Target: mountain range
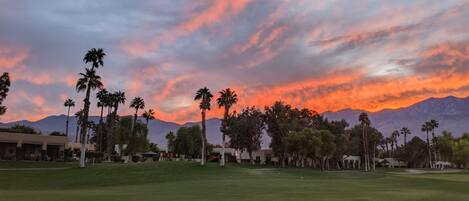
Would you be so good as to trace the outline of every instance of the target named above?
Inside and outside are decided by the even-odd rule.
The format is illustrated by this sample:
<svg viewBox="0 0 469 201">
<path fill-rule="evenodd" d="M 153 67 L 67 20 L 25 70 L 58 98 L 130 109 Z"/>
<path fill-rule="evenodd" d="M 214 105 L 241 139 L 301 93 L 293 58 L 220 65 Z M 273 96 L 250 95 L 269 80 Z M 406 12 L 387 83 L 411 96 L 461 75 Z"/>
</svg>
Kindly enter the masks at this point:
<svg viewBox="0 0 469 201">
<path fill-rule="evenodd" d="M 456 136 L 460 136 L 463 132 L 469 132 L 469 97 L 463 98 L 459 98 L 452 96 L 442 98 L 430 98 L 407 107 L 396 109 L 387 109 L 375 112 L 369 112 L 362 110 L 346 109 L 334 112 L 326 112 L 322 114 L 330 120 L 336 120 L 345 119 L 350 125 L 354 125 L 358 123 L 358 117 L 361 112 L 367 112 L 374 127 L 378 128 L 385 136 L 389 136 L 393 130 L 398 130 L 403 127 L 408 127 L 412 133 L 410 138 L 414 135 L 422 138 L 426 135 L 419 130 L 423 122 L 433 119 L 439 121 L 439 127 L 436 131 L 440 133 L 444 130 L 451 132 Z M 30 126 L 44 133 L 49 133 L 53 131 L 65 132 L 65 127 L 66 115 L 52 115 L 37 121 L 33 121 L 23 120 L 5 123 L 0 123 L 0 127 L 9 127 L 16 124 Z M 190 122 L 182 124 L 155 119 L 149 122 L 149 140 L 165 147 L 166 143 L 165 136 L 170 131 L 176 132 L 179 127 L 184 126 L 190 126 L 201 122 Z M 216 118 L 207 119 L 207 138 L 210 143 L 215 144 L 221 144 L 220 119 Z M 69 135 L 72 139 L 75 136 L 77 119 L 73 116 L 70 117 Z M 270 140 L 268 136 L 264 134 L 263 139 L 262 147 L 268 147 Z M 90 120 L 95 122 L 99 122 L 99 117 L 91 115 Z"/>
</svg>

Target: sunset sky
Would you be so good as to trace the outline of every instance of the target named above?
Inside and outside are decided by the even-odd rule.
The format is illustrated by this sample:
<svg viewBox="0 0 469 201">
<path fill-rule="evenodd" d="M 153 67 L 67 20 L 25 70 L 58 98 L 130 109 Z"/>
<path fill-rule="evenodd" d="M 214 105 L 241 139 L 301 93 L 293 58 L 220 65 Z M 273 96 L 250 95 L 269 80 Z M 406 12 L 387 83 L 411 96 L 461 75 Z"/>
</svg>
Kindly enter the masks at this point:
<svg viewBox="0 0 469 201">
<path fill-rule="evenodd" d="M 231 87 L 239 94 L 239 102 L 234 109 L 253 105 L 261 108 L 278 100 L 300 107 L 306 107 L 320 112 L 348 108 L 374 110 L 403 107 L 430 97 L 442 97 L 450 95 L 464 97 L 469 95 L 469 1 L 417 1 L 357 1 L 343 0 L 319 1 L 305 0 L 277 1 L 271 0 L 195 1 L 189 0 L 133 1 L 46 1 L 0 0 L 0 68 L 2 72 L 9 72 L 13 80 L 10 93 L 4 103 L 8 108 L 7 114 L 0 117 L 1 122 L 23 119 L 37 120 L 46 116 L 65 113 L 64 100 L 70 97 L 78 103 L 73 112 L 82 106 L 83 93 L 77 94 L 74 87 L 79 73 L 84 71 L 83 56 L 89 48 L 103 48 L 107 54 L 104 67 L 98 70 L 108 90 L 124 90 L 128 100 L 125 106 L 121 106 L 120 114 L 131 114 L 128 101 L 137 95 L 143 97 L 147 107 L 155 109 L 157 118 L 176 122 L 195 121 L 199 119 L 199 111 L 192 97 L 198 88 L 206 86 L 216 95 L 223 88 Z M 221 116 L 221 110 L 213 105 L 209 117 Z M 93 107 L 92 114 L 97 115 L 97 108 Z M 93 98 L 92 105 L 97 105 Z"/>
</svg>

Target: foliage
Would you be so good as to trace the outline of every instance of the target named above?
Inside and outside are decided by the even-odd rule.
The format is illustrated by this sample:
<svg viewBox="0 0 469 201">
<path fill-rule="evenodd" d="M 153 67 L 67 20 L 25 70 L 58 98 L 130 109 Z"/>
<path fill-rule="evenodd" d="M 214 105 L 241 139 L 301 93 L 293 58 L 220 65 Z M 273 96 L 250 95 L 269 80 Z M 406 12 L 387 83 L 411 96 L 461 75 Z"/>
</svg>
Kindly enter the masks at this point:
<svg viewBox="0 0 469 201">
<path fill-rule="evenodd" d="M 170 152 L 174 152 L 175 143 L 175 139 L 176 137 L 172 131 L 170 131 L 165 137 L 167 141 L 167 151 Z"/>
<path fill-rule="evenodd" d="M 189 158 L 199 158 L 201 155 L 202 140 L 201 129 L 198 125 L 193 125 L 195 126 L 187 127 L 180 127 L 177 132 L 176 137 L 174 141 L 174 152 L 180 155 L 184 155 Z"/>
<path fill-rule="evenodd" d="M 52 132 L 48 135 L 53 136 L 66 136 L 65 133 L 57 132 L 59 131 L 56 131 Z"/>
<path fill-rule="evenodd" d="M 464 135 L 460 138 L 455 140 L 453 144 L 453 161 L 457 164 L 467 169 L 469 168 L 469 140 L 467 136 Z"/>
<path fill-rule="evenodd" d="M 6 99 L 11 84 L 10 80 L 9 73 L 5 72 L 0 76 L 0 115 L 1 115 L 5 114 L 7 109 L 6 106 L 4 106 L 2 105 L 4 100 Z"/>
<path fill-rule="evenodd" d="M 233 115 L 228 118 L 228 123 L 227 134 L 230 138 L 230 143 L 232 147 L 240 150 L 247 151 L 249 154 L 252 163 L 252 152 L 259 150 L 261 147 L 261 142 L 262 132 L 265 127 L 263 119 L 263 115 L 261 111 L 254 107 L 249 107 L 242 110 L 242 112 L 238 115 Z"/>
<path fill-rule="evenodd" d="M 400 160 L 403 161 L 407 161 L 409 166 L 409 167 L 420 168 L 424 167 L 425 163 L 427 163 L 428 156 L 426 151 L 427 149 L 427 144 L 423 140 L 416 136 L 414 136 L 407 144 L 407 146 L 398 148 L 396 151 L 395 157 Z"/>
<path fill-rule="evenodd" d="M 126 116 L 119 119 L 116 130 L 116 143 L 122 145 L 126 144 L 127 146 L 124 152 L 130 155 L 148 150 L 149 140 L 148 142 L 147 135 L 148 131 L 146 125 L 138 120 L 134 127 L 134 131 L 132 134 L 132 126 L 133 118 L 129 116 Z"/>
</svg>

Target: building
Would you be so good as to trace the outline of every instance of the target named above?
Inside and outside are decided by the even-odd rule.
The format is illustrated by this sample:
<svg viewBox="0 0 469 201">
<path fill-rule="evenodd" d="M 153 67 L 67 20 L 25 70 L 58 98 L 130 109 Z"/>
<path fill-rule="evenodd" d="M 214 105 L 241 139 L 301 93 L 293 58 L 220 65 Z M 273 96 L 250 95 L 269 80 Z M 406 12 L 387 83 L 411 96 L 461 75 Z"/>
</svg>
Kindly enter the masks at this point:
<svg viewBox="0 0 469 201">
<path fill-rule="evenodd" d="M 68 143 L 67 137 L 63 136 L 49 136 L 37 134 L 12 133 L 8 132 L 0 132 L 0 160 L 45 160 L 49 161 L 54 160 L 63 160 L 64 151 Z"/>
</svg>

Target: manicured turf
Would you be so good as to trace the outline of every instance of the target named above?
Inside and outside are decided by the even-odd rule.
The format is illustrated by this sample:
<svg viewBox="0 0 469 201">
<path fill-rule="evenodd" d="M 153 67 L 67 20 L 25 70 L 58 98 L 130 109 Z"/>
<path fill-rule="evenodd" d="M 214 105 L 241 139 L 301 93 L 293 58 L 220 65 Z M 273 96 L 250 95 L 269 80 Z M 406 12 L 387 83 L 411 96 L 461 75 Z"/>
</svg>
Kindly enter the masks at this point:
<svg viewBox="0 0 469 201">
<path fill-rule="evenodd" d="M 101 164 L 82 169 L 71 167 L 71 164 L 55 164 L 51 166 L 56 169 L 43 169 L 45 163 L 30 163 L 25 166 L 29 169 L 17 170 L 0 170 L 0 201 L 74 201 L 92 201 L 107 200 L 111 201 L 130 200 L 140 201 L 153 200 L 209 201 L 214 200 L 221 201 L 242 200 L 251 201 L 264 200 L 268 201 L 309 200 L 354 200 L 358 201 L 371 200 L 395 201 L 406 200 L 424 200 L 447 201 L 469 200 L 469 173 L 437 174 L 405 175 L 381 170 L 375 173 L 364 173 L 357 171 L 329 172 L 324 173 L 310 169 L 293 169 L 251 168 L 244 166 L 231 165 L 222 169 L 213 164 L 201 168 L 197 163 L 184 162 L 159 162 L 161 163 L 138 164 Z M 15 164 L 0 162 L 0 169 L 11 168 L 20 168 L 25 164 L 19 163 Z M 64 166 L 66 169 L 57 169 Z M 36 167 L 42 169 L 30 169 Z"/>
</svg>

